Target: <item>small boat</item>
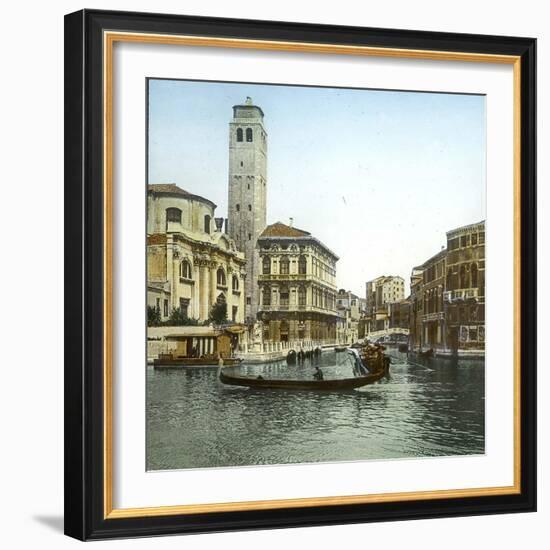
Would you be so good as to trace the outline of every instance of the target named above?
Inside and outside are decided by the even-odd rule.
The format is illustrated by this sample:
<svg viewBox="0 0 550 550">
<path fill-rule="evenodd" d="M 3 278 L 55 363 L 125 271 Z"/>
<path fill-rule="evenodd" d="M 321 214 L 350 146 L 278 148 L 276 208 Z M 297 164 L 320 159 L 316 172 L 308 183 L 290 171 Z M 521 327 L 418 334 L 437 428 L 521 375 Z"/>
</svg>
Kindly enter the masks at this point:
<svg viewBox="0 0 550 550">
<path fill-rule="evenodd" d="M 424 357 L 433 357 L 434 353 L 433 347 L 429 349 L 424 351 L 420 351 L 419 354 L 420 355 Z"/>
<path fill-rule="evenodd" d="M 211 355 L 207 355 L 199 357 L 190 357 L 175 355 L 171 353 L 167 353 L 165 354 L 160 354 L 159 357 L 153 360 L 153 367 L 158 368 L 183 367 L 188 366 L 204 366 L 202 365 L 218 366 L 219 359 L 215 356 Z M 223 366 L 234 366 L 239 365 L 243 360 L 239 358 L 223 358 Z"/>
<path fill-rule="evenodd" d="M 340 346 L 335 346 L 334 350 L 337 352 L 343 352 L 347 350 L 348 348 L 348 346 L 344 345 L 338 345 Z"/>
</svg>

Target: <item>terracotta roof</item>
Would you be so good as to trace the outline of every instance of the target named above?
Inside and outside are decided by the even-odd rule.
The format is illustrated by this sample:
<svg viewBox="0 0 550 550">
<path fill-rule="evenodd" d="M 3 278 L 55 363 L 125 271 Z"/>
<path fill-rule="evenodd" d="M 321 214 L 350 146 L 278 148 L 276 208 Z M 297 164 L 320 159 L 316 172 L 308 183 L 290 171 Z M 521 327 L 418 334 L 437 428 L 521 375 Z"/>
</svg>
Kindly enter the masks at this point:
<svg viewBox="0 0 550 550">
<path fill-rule="evenodd" d="M 260 238 L 269 237 L 303 237 L 312 235 L 308 232 L 304 231 L 297 228 L 286 225 L 280 222 L 277 222 L 266 227 L 260 236 Z"/>
<path fill-rule="evenodd" d="M 216 205 L 210 200 L 205 198 L 198 195 L 193 194 L 179 187 L 173 183 L 168 183 L 166 184 L 154 184 L 148 185 L 148 192 L 162 194 L 168 194 L 175 195 L 205 202 L 211 205 L 216 209 Z"/>
</svg>

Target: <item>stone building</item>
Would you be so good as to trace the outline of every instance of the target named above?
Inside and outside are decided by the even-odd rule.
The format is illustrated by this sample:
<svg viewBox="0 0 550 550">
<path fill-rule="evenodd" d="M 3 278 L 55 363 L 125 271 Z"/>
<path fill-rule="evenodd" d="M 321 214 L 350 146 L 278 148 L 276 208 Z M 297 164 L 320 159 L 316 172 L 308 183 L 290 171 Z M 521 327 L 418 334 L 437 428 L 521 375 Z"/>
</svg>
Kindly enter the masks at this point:
<svg viewBox="0 0 550 550">
<path fill-rule="evenodd" d="M 379 331 L 389 330 L 390 322 L 390 309 L 389 304 L 403 300 L 405 298 L 404 291 L 404 279 L 399 276 L 381 276 L 366 283 L 366 326 L 367 334 Z"/>
<path fill-rule="evenodd" d="M 447 233 L 447 249 L 445 291 L 443 299 L 446 311 L 447 331 L 447 338 L 446 343 L 450 353 L 464 356 L 473 355 L 483 355 L 485 347 L 485 221 L 458 228 Z"/>
<path fill-rule="evenodd" d="M 174 309 L 178 309 L 184 316 L 202 321 L 208 320 L 213 303 L 226 302 L 228 319 L 237 322 L 244 322 L 244 293 L 245 255 L 238 251 L 232 239 L 223 232 L 223 218 L 214 218 L 216 205 L 210 200 L 190 193 L 173 184 L 158 184 L 148 186 L 147 201 L 147 304 L 154 307 L 159 306 L 162 320 L 166 320 Z"/>
<path fill-rule="evenodd" d="M 485 346 L 485 224 L 482 222 L 461 227 L 447 232 L 447 246 L 421 265 L 414 268 L 411 277 L 410 350 L 415 351 L 426 351 L 431 349 L 438 356 L 483 356 Z"/>
<path fill-rule="evenodd" d="M 419 351 L 425 351 L 431 348 L 437 353 L 446 351 L 446 329 L 443 297 L 445 289 L 446 257 L 447 253 L 446 248 L 442 250 L 430 258 L 420 266 L 414 269 L 421 272 L 420 285 L 415 288 L 416 307 L 419 311 L 420 326 L 414 328 L 420 331 L 419 340 Z M 417 307 L 421 301 L 420 308 Z"/>
<path fill-rule="evenodd" d="M 341 329 L 338 340 L 341 343 L 351 344 L 357 342 L 359 335 L 359 323 L 361 316 L 361 308 L 362 302 L 360 298 L 350 291 L 343 289 L 339 289 L 337 296 L 337 309 L 343 318 L 343 322 L 340 323 Z"/>
<path fill-rule="evenodd" d="M 251 98 L 247 98 L 245 104 L 233 106 L 233 117 L 229 125 L 229 162 L 228 201 L 228 231 L 238 250 L 244 253 L 246 261 L 246 278 L 244 287 L 245 305 L 245 318 L 250 321 L 256 320 L 258 297 L 259 254 L 257 248 L 257 240 L 266 226 L 267 168 L 267 134 L 264 124 L 264 114 L 261 108 L 253 104 Z"/>
<path fill-rule="evenodd" d="M 260 299 L 259 304 L 258 318 L 262 323 L 264 340 L 277 341 L 313 340 L 334 343 L 336 339 L 337 308 L 336 303 L 336 264 L 338 257 L 327 247 L 308 232 L 278 222 L 265 228 L 258 240 L 258 248 L 261 270 L 258 281 Z"/>
<path fill-rule="evenodd" d="M 406 299 L 396 302 L 389 303 L 389 329 L 402 329 L 407 335 L 409 331 L 410 321 L 410 306 L 411 304 L 410 299 Z"/>
</svg>

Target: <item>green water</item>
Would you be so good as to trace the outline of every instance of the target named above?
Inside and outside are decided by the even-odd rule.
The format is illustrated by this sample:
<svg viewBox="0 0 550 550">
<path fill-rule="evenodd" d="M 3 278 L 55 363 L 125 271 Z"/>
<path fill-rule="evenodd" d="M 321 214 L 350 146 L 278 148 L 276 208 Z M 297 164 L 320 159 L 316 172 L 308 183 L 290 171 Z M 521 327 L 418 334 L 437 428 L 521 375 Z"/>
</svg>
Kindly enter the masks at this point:
<svg viewBox="0 0 550 550">
<path fill-rule="evenodd" d="M 162 371 L 147 367 L 147 470 L 155 470 L 314 462 L 326 462 L 484 454 L 484 360 L 455 360 L 410 356 L 394 351 L 389 378 L 354 391 L 332 392 L 261 390 L 226 386 L 218 382 L 216 368 L 188 368 Z M 283 362 L 243 367 L 243 373 L 273 377 L 312 378 L 313 366 L 308 360 L 304 366 L 288 366 Z M 338 378 L 352 375 L 347 353 L 326 352 L 319 359 L 325 378 Z"/>
</svg>

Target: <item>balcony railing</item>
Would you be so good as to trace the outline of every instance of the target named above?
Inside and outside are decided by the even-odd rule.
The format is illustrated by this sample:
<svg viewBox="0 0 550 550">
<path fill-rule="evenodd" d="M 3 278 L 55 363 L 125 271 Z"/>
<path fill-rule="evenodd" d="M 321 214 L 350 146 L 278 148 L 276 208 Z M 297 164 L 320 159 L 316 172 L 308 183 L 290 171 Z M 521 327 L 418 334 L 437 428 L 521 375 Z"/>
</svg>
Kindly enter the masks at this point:
<svg viewBox="0 0 550 550">
<path fill-rule="evenodd" d="M 260 312 L 296 311 L 307 311 L 323 313 L 336 315 L 336 310 L 328 308 L 323 308 L 319 306 L 308 305 L 294 304 L 285 304 L 269 305 L 262 304 L 258 307 Z"/>
<path fill-rule="evenodd" d="M 336 283 L 311 274 L 304 274 L 294 273 L 292 274 L 258 274 L 258 281 L 269 282 L 277 282 L 281 281 L 285 282 L 294 281 L 313 281 L 321 283 L 333 288 L 336 289 Z"/>
<path fill-rule="evenodd" d="M 430 313 L 422 315 L 422 317 L 421 317 L 423 321 L 432 321 L 443 320 L 445 316 L 443 312 L 433 312 L 435 313 Z"/>
<path fill-rule="evenodd" d="M 450 303 L 461 301 L 470 300 L 477 300 L 479 296 L 478 288 L 472 288 L 470 289 L 461 289 L 449 291 L 444 292 L 444 301 Z"/>
</svg>

